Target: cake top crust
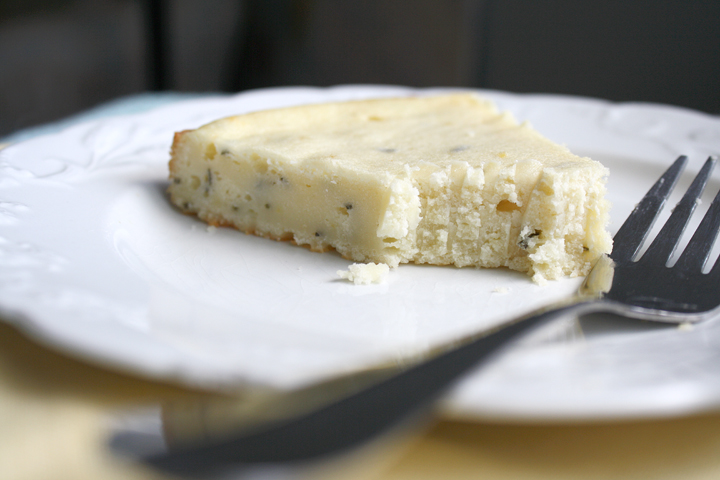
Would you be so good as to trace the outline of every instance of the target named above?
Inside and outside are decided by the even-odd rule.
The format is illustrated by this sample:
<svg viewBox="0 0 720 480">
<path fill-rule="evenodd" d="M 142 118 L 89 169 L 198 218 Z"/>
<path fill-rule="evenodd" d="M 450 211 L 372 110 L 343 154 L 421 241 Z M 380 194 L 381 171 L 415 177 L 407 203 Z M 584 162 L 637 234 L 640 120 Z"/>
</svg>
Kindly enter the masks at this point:
<svg viewBox="0 0 720 480">
<path fill-rule="evenodd" d="M 334 166 L 371 174 L 381 171 L 394 176 L 402 176 L 410 170 L 436 170 L 460 163 L 487 169 L 489 164 L 496 163 L 500 168 L 507 164 L 528 163 L 527 169 L 539 168 L 538 162 L 545 167 L 577 166 L 577 163 L 594 162 L 574 155 L 564 147 L 547 140 L 525 123 L 519 124 L 510 113 L 500 113 L 493 104 L 472 93 L 455 93 L 445 95 L 366 100 L 336 103 L 317 104 L 256 112 L 217 120 L 194 131 L 215 143 L 218 151 L 252 152 L 268 158 L 281 157 L 286 162 L 307 164 L 331 162 Z"/>
</svg>

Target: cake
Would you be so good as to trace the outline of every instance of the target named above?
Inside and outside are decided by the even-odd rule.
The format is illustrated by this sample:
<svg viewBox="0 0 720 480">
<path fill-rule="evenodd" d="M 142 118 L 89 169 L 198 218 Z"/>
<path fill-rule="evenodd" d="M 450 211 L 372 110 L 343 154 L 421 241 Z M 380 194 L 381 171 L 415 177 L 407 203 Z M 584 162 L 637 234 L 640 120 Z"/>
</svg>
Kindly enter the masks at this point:
<svg viewBox="0 0 720 480">
<path fill-rule="evenodd" d="M 383 283 L 385 280 L 389 272 L 389 268 L 387 264 L 370 262 L 371 263 L 354 263 L 348 266 L 348 270 L 338 270 L 337 273 L 340 278 L 345 279 L 357 285 L 365 285 L 375 283 Z"/>
<path fill-rule="evenodd" d="M 611 250 L 611 240 L 606 228 L 609 206 L 604 197 L 607 171 L 599 162 L 572 154 L 568 149 L 552 142 L 472 92 L 454 94 L 366 100 L 310 105 L 261 111 L 217 120 L 200 128 L 176 133 L 171 150 L 169 196 L 178 208 L 216 226 L 228 226 L 273 240 L 289 240 L 319 252 L 333 249 L 352 261 L 382 263 L 395 267 L 402 263 L 487 267 L 505 267 L 530 274 L 536 282 L 585 274 L 598 256 Z"/>
</svg>

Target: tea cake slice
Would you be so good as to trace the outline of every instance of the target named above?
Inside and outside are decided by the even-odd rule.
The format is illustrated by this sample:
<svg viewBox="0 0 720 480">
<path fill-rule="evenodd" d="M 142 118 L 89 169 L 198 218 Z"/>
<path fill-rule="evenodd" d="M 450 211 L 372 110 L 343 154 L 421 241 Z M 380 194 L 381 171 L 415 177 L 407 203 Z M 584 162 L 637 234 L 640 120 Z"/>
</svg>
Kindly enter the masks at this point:
<svg viewBox="0 0 720 480">
<path fill-rule="evenodd" d="M 177 133 L 171 149 L 169 194 L 173 203 L 185 212 L 195 214 L 210 225 L 231 226 L 248 233 L 279 240 L 289 240 L 317 251 L 334 249 L 347 258 L 359 262 L 385 263 L 393 267 L 405 262 L 478 267 L 504 267 L 528 273 L 538 282 L 586 273 L 595 259 L 612 248 L 607 228 L 608 204 L 604 198 L 607 170 L 598 162 L 578 156 L 541 136 L 527 124 L 519 124 L 510 114 L 498 112 L 494 105 L 470 92 L 445 95 L 354 101 L 268 110 L 222 119 L 197 129 Z"/>
</svg>

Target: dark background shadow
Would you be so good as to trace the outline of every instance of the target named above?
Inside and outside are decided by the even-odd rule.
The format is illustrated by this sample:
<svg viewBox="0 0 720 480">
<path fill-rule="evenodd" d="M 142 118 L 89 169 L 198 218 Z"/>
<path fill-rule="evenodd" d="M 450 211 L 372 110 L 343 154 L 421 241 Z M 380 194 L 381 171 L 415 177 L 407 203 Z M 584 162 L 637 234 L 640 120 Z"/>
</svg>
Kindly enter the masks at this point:
<svg viewBox="0 0 720 480">
<path fill-rule="evenodd" d="M 352 83 L 477 87 L 522 92 L 544 92 L 591 96 L 617 101 L 642 101 L 678 105 L 715 114 L 720 113 L 720 36 L 718 29 L 720 2 L 669 0 L 442 0 L 147 0 L 0 0 L 0 137 L 25 127 L 55 120 L 114 98 L 146 91 L 204 92 L 232 92 L 251 88 L 284 85 L 328 85 Z"/>
</svg>

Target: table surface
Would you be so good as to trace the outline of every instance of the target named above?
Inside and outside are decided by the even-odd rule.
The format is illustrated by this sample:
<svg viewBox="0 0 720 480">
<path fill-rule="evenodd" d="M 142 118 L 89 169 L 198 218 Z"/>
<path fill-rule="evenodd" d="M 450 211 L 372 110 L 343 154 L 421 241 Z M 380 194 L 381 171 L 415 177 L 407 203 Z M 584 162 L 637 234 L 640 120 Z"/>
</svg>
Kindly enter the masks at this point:
<svg viewBox="0 0 720 480">
<path fill-rule="evenodd" d="M 349 463 L 331 474 L 332 478 L 401 480 L 485 478 L 500 479 L 678 479 L 720 479 L 720 412 L 668 419 L 574 424 L 548 424 L 540 425 L 460 422 L 441 420 L 424 431 L 389 448 L 369 450 L 362 462 Z M 84 363 L 38 344 L 7 324 L 0 322 L 0 461 L 3 479 L 57 480 L 112 479 L 138 480 L 168 478 L 160 473 L 116 457 L 107 448 L 110 421 L 117 412 L 132 407 L 176 400 L 204 398 L 207 393 L 138 378 Z M 150 100 L 144 97 L 114 104 L 77 117 L 82 120 L 122 110 L 138 109 L 154 102 L 166 102 L 168 98 Z M 13 142 L 56 127 L 51 125 L 10 137 Z"/>
<path fill-rule="evenodd" d="M 566 425 L 519 425 L 441 421 L 388 454 L 374 453 L 361 464 L 354 464 L 335 474 L 332 478 L 413 479 L 454 479 L 477 478 L 510 479 L 678 479 L 720 479 L 720 414 L 706 414 L 673 419 Z M 107 479 L 146 480 L 166 477 L 156 472 L 114 457 L 106 447 L 109 418 L 123 409 L 155 402 L 204 397 L 203 393 L 120 374 L 67 357 L 35 343 L 9 325 L 0 323 L 0 460 L 4 479 Z"/>
</svg>

